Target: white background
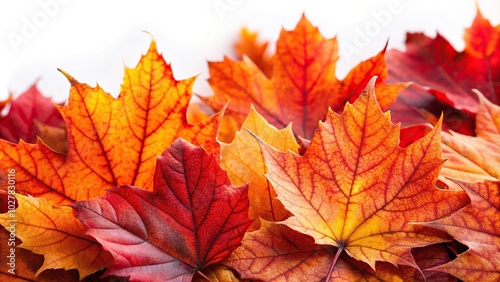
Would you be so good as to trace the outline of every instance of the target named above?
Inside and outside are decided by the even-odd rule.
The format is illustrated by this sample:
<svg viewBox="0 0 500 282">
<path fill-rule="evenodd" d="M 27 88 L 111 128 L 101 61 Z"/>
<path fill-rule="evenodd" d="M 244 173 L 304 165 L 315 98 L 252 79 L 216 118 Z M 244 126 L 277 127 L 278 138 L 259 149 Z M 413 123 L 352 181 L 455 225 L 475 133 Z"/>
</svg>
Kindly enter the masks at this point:
<svg viewBox="0 0 500 282">
<path fill-rule="evenodd" d="M 422 31 L 431 36 L 439 32 L 444 36 L 459 50 L 463 49 L 463 32 L 471 23 L 476 13 L 475 2 L 471 0 L 352 0 L 345 1 L 249 0 L 103 1 L 91 0 L 44 0 L 28 1 L 1 0 L 0 5 L 0 99 L 6 98 L 10 90 L 16 97 L 38 79 L 38 85 L 44 95 L 54 97 L 56 102 L 66 101 L 69 91 L 69 83 L 55 68 L 62 68 L 78 80 L 94 86 L 97 82 L 105 91 L 118 95 L 125 66 L 135 67 L 141 55 L 146 52 L 150 42 L 149 32 L 156 38 L 159 50 L 172 65 L 175 77 L 179 79 L 199 75 L 195 87 L 195 92 L 204 95 L 212 94 L 207 82 L 208 72 L 206 61 L 219 61 L 226 55 L 231 55 L 231 46 L 241 27 L 245 26 L 260 33 L 260 38 L 274 42 L 278 36 L 281 28 L 292 29 L 304 12 L 311 22 L 328 38 L 337 36 L 341 50 L 336 76 L 342 78 L 355 64 L 379 52 L 389 39 L 389 48 L 404 48 L 405 31 Z M 500 0 L 478 0 L 479 6 L 484 16 L 496 26 L 500 20 Z M 376 15 L 388 10 L 389 2 L 395 2 L 399 12 L 390 14 L 390 19 L 377 23 Z M 356 35 L 371 28 L 367 41 L 362 44 L 356 41 Z M 34 24 L 35 29 L 26 26 Z M 49 3 L 50 9 L 43 7 Z"/>
</svg>

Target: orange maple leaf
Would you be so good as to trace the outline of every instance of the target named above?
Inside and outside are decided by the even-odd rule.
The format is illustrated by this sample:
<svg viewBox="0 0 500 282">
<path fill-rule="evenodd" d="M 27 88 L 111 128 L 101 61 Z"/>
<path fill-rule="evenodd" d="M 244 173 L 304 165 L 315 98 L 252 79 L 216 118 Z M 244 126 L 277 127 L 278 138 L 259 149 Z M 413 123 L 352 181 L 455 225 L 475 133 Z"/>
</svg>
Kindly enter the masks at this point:
<svg viewBox="0 0 500 282">
<path fill-rule="evenodd" d="M 69 75 L 63 72 L 71 83 L 71 90 L 68 105 L 59 108 L 67 124 L 68 140 L 68 153 L 64 154 L 53 151 L 40 141 L 33 145 L 22 142 L 16 145 L 0 139 L 0 169 L 15 169 L 16 193 L 43 198 L 45 205 L 63 205 L 104 195 L 107 188 L 126 184 L 135 185 L 151 190 L 157 157 L 175 140 L 180 137 L 203 147 L 208 151 L 219 155 L 219 144 L 215 141 L 220 116 L 216 115 L 195 125 L 188 124 L 186 120 L 186 110 L 192 94 L 191 88 L 195 78 L 178 81 L 174 79 L 171 68 L 157 51 L 154 40 L 147 54 L 142 57 L 137 67 L 133 69 L 126 69 L 124 83 L 117 99 L 106 93 L 98 86 L 94 88 L 78 82 Z M 52 215 L 48 215 L 41 209 L 29 210 L 29 217 L 22 209 L 15 213 L 19 218 L 17 224 L 30 226 L 15 233 L 20 238 L 29 238 L 34 234 L 38 234 L 37 241 L 42 242 L 51 242 L 53 234 L 49 231 L 54 229 Z M 79 260 L 71 263 L 55 258 L 43 268 L 78 268 L 82 277 L 91 272 L 85 268 L 95 259 L 86 251 L 82 252 Z M 65 250 L 65 244 L 38 246 L 28 244 L 25 240 L 24 247 L 49 257 Z M 56 229 L 66 224 L 75 227 L 67 232 L 69 241 L 77 245 L 82 232 L 72 222 L 77 219 L 71 213 L 72 219 L 66 219 L 61 225 L 57 225 Z M 37 220 L 37 225 L 29 224 L 29 220 Z M 101 248 L 95 241 L 95 246 Z M 3 221 L 4 228 L 7 223 Z"/>
<path fill-rule="evenodd" d="M 272 126 L 251 106 L 249 114 L 243 124 L 241 129 L 230 144 L 223 144 L 221 148 L 221 167 L 226 170 L 233 185 L 241 185 L 249 183 L 249 197 L 250 201 L 249 216 L 252 220 L 260 217 L 266 220 L 279 221 L 286 219 L 290 214 L 276 198 L 275 192 L 271 185 L 264 175 L 267 171 L 259 144 L 248 132 L 251 132 L 276 149 L 285 152 L 289 150 L 295 153 L 298 153 L 299 146 L 296 142 L 291 129 L 290 125 L 280 131 Z M 255 220 L 252 229 L 258 229 L 259 221 Z"/>
<path fill-rule="evenodd" d="M 313 237 L 317 244 L 337 246 L 338 250 L 329 273 L 330 276 L 338 257 L 344 249 L 351 257 L 368 263 L 373 269 L 377 260 L 418 268 L 410 252 L 411 248 L 449 240 L 449 236 L 434 233 L 409 222 L 434 220 L 450 214 L 467 204 L 469 198 L 461 191 L 442 191 L 434 187 L 442 164 L 440 149 L 440 123 L 427 135 L 405 148 L 399 147 L 399 126 L 391 124 L 389 113 L 382 113 L 376 101 L 373 79 L 354 104 L 347 104 L 342 116 L 329 111 L 326 121 L 320 124 L 303 157 L 290 152 L 284 153 L 262 143 L 262 148 L 268 169 L 267 177 L 273 185 L 280 201 L 294 215 L 282 222 L 293 229 Z"/>
<path fill-rule="evenodd" d="M 15 262 L 11 263 L 10 258 L 6 257 L 11 253 L 3 253 L 0 259 L 0 281 L 19 282 L 37 281 L 40 282 L 67 281 L 78 281 L 79 279 L 79 275 L 77 270 L 71 270 L 67 271 L 63 269 L 48 269 L 37 275 L 36 276 L 37 270 L 44 264 L 44 257 L 22 248 L 15 248 Z M 0 229 L 0 241 L 5 242 L 10 242 L 10 232 L 4 229 Z M 79 281 L 85 282 L 95 282 L 98 277 L 102 275 L 102 273 L 98 272 Z M 18 239 L 16 239 L 16 246 L 22 242 Z M 115 282 L 123 281 L 114 277 L 113 277 Z M 108 280 L 98 280 L 104 282 Z M 6 248 L 8 252 L 10 248 Z M 15 270 L 11 268 L 15 266 Z"/>
<path fill-rule="evenodd" d="M 423 225 L 439 229 L 447 232 L 452 235 L 455 239 L 468 246 L 469 250 L 457 256 L 457 258 L 449 263 L 432 268 L 432 270 L 437 270 L 449 273 L 465 281 L 500 281 L 500 182 L 487 181 L 480 183 L 469 183 L 456 181 L 467 193 L 471 200 L 470 204 L 450 216 L 443 219 L 427 223 L 423 223 Z"/>
<path fill-rule="evenodd" d="M 353 102 L 361 92 L 366 84 L 372 76 L 377 75 L 381 78 L 376 87 L 379 96 L 378 100 L 383 109 L 388 106 L 396 99 L 399 92 L 409 84 L 400 84 L 388 85 L 381 82 L 388 76 L 384 58 L 385 49 L 373 57 L 361 63 L 348 73 L 344 79 L 340 80 L 335 77 L 335 69 L 338 58 L 338 48 L 336 38 L 325 39 L 313 25 L 303 16 L 293 31 L 282 31 L 276 45 L 276 53 L 273 60 L 272 76 L 268 78 L 253 62 L 245 58 L 240 62 L 235 62 L 225 58 L 223 62 L 209 62 L 210 76 L 209 82 L 214 90 L 215 95 L 210 97 L 199 97 L 216 111 L 220 110 L 230 101 L 226 114 L 231 116 L 241 125 L 248 113 L 251 103 L 267 121 L 278 128 L 285 128 L 291 121 L 294 133 L 308 139 L 312 137 L 319 121 L 325 118 L 329 106 L 335 111 L 340 111 L 347 101 Z"/>
<path fill-rule="evenodd" d="M 35 253 L 44 255 L 44 262 L 40 269 L 35 273 L 35 277 L 43 271 L 47 269 L 54 269 L 58 268 L 71 269 L 77 265 L 80 277 L 80 279 L 108 266 L 112 258 L 110 254 L 102 249 L 102 247 L 91 237 L 85 234 L 86 227 L 74 216 L 72 208 L 66 206 L 60 207 L 55 207 L 42 198 L 34 198 L 21 195 L 16 196 L 19 206 L 14 212 L 10 213 L 0 214 L 0 224 L 4 226 L 6 230 L 15 234 L 17 238 L 22 239 L 22 244 L 17 246 L 29 250 Z"/>
<path fill-rule="evenodd" d="M 215 141 L 219 119 L 218 114 L 193 126 L 186 122 L 186 110 L 192 94 L 191 88 L 195 78 L 178 81 L 174 79 L 171 68 L 157 51 L 154 40 L 147 54 L 143 56 L 135 69 L 126 69 L 124 83 L 117 99 L 106 93 L 98 86 L 94 88 L 78 82 L 68 74 L 63 72 L 72 85 L 68 105 L 60 108 L 67 125 L 68 137 L 68 155 L 55 153 L 42 143 L 32 145 L 21 142 L 18 146 L 0 139 L 0 162 L 3 168 L 12 168 L 16 169 L 17 193 L 41 196 L 53 204 L 65 204 L 75 201 L 89 199 L 104 195 L 105 189 L 122 184 L 135 185 L 151 191 L 156 158 L 178 137 L 202 146 L 209 152 L 219 153 L 219 144 Z"/>
</svg>

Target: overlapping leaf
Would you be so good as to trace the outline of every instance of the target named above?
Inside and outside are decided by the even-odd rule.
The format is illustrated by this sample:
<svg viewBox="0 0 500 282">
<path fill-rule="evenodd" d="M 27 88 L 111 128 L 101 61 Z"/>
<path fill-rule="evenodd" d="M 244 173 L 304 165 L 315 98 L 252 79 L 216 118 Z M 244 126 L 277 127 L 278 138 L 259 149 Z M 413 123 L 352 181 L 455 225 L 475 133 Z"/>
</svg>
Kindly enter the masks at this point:
<svg viewBox="0 0 500 282">
<path fill-rule="evenodd" d="M 479 108 L 476 120 L 476 133 L 477 137 L 468 136 L 452 132 L 448 133 L 443 132 L 442 139 L 443 156 L 447 159 L 441 172 L 442 175 L 468 181 L 496 180 L 500 179 L 500 106 L 495 105 L 487 100 L 481 93 L 478 93 L 480 102 Z"/>
<path fill-rule="evenodd" d="M 328 249 L 315 244 L 312 238 L 306 235 L 296 232 L 288 227 L 263 220 L 260 220 L 261 229 L 246 234 L 243 240 L 243 245 L 237 249 L 232 254 L 224 263 L 237 270 L 243 278 L 250 279 L 256 279 L 266 281 L 301 281 L 324 281 L 327 274 L 330 263 L 334 256 Z"/>
<path fill-rule="evenodd" d="M 131 184 L 151 190 L 153 174 L 157 155 L 161 154 L 178 136 L 200 145 L 210 152 L 218 152 L 218 145 L 215 141 L 218 122 L 218 115 L 195 125 L 187 124 L 185 114 L 191 95 L 191 87 L 195 78 L 179 81 L 175 80 L 170 67 L 157 52 L 155 42 L 152 42 L 149 51 L 141 60 L 135 69 L 127 69 L 120 96 L 116 99 L 106 93 L 98 86 L 94 88 L 78 82 L 69 75 L 65 73 L 72 86 L 68 105 L 60 108 L 67 125 L 69 144 L 68 155 L 53 152 L 43 144 L 31 145 L 21 142 L 18 146 L 0 139 L 0 161 L 3 167 L 16 168 L 17 193 L 43 197 L 53 204 L 63 204 L 78 200 L 90 199 L 104 194 L 105 189 L 122 184 Z"/>
<path fill-rule="evenodd" d="M 252 32 L 245 28 L 242 28 L 240 35 L 240 39 L 233 46 L 236 53 L 236 59 L 241 60 L 245 56 L 247 56 L 267 77 L 271 77 L 272 71 L 273 66 L 271 57 L 266 53 L 269 43 L 267 42 L 259 42 L 257 39 L 258 35 L 256 32 Z"/>
<path fill-rule="evenodd" d="M 424 137 L 405 148 L 399 147 L 399 127 L 391 124 L 389 114 L 383 114 L 377 104 L 372 80 L 354 104 L 347 106 L 342 116 L 330 111 L 325 122 L 320 124 L 304 156 L 280 152 L 267 145 L 262 145 L 268 170 L 267 177 L 273 185 L 280 201 L 294 215 L 282 222 L 293 229 L 313 237 L 317 244 L 336 246 L 354 258 L 366 262 L 374 269 L 376 260 L 417 267 L 410 253 L 411 248 L 448 240 L 446 236 L 425 230 L 409 223 L 416 221 L 434 220 L 450 214 L 468 203 L 466 193 L 455 191 L 441 191 L 434 187 L 443 161 L 440 152 L 439 125 Z"/>
<path fill-rule="evenodd" d="M 474 114 L 478 112 L 479 101 L 476 96 L 472 93 L 472 89 L 477 89 L 483 93 L 487 99 L 498 105 L 500 101 L 500 25 L 493 27 L 488 20 L 483 17 L 478 9 L 477 15 L 471 27 L 466 30 L 464 38 L 466 47 L 463 52 L 456 51 L 447 40 L 438 34 L 434 40 L 420 33 L 408 33 L 406 43 L 406 51 L 390 50 L 387 55 L 390 75 L 400 81 L 412 81 L 419 84 L 443 103 L 465 112 Z"/>
<path fill-rule="evenodd" d="M 222 264 L 218 264 L 214 266 L 208 266 L 203 269 L 203 275 L 198 275 L 193 278 L 192 282 L 206 282 L 208 277 L 212 282 L 250 282 L 248 281 L 239 279 L 235 273 L 232 269 Z"/>
<path fill-rule="evenodd" d="M 41 96 L 35 85 L 14 101 L 0 101 L 0 111 L 11 102 L 9 115 L 0 119 L 0 137 L 7 132 L 11 142 L 35 141 L 35 133 L 42 138 L 36 145 L 0 141 L 0 211 L 6 212 L 6 169 L 14 169 L 19 209 L 0 215 L 0 222 L 7 230 L 1 230 L 0 239 L 7 242 L 8 230 L 15 217 L 17 277 L 6 272 L 5 248 L 1 248 L 0 280 L 78 280 L 95 281 L 105 270 L 109 281 L 128 275 L 133 280 L 236 281 L 240 278 L 270 281 L 373 281 L 422 281 L 462 280 L 500 281 L 499 231 L 500 213 L 500 137 L 499 54 L 500 26 L 493 27 L 479 12 L 471 28 L 465 31 L 465 51 L 457 52 L 439 33 L 435 40 L 421 34 L 409 34 L 406 52 L 389 51 L 390 76 L 386 83 L 385 50 L 357 66 L 341 81 L 334 76 L 338 58 L 336 38 L 326 40 L 304 15 L 293 31 L 282 31 L 273 57 L 265 53 L 269 43 L 257 41 L 257 35 L 244 29 L 235 48 L 237 61 L 210 63 L 211 83 L 216 96 L 201 99 L 212 108 L 206 112 L 201 104 L 192 104 L 186 114 L 194 79 L 175 81 L 170 67 L 157 52 L 154 41 L 135 69 L 127 69 L 120 95 L 115 99 L 98 87 L 89 87 L 63 72 L 72 85 L 68 106 L 59 107 L 68 128 L 68 142 L 60 114 L 58 125 L 51 124 L 52 113 L 59 114 L 50 100 Z M 393 121 L 409 125 L 430 121 L 436 128 L 421 124 L 401 130 L 390 122 L 390 114 L 382 114 L 376 100 L 385 109 L 391 108 Z M 215 142 L 220 116 L 211 114 L 229 107 L 218 137 L 224 142 L 219 160 L 219 143 Z M 372 83 L 359 95 L 373 74 L 380 76 L 379 84 Z M 393 102 L 407 80 L 416 82 Z M 77 218 L 67 204 L 73 204 L 85 226 Z M 245 230 L 251 223 L 248 215 L 255 221 L 239 246 Z M 484 92 L 478 98 L 470 92 L 474 87 Z M 455 187 L 439 191 L 443 181 Z M 192 125 L 185 120 L 187 115 L 200 124 Z M 179 136 L 196 145 L 179 140 L 166 150 Z"/>
<path fill-rule="evenodd" d="M 9 246 L 9 248 L 1 249 L 7 251 L 1 253 L 2 257 L 0 257 L 0 280 L 3 281 L 24 282 L 29 281 L 52 282 L 58 279 L 61 281 L 79 281 L 78 270 L 65 271 L 61 269 L 55 270 L 47 270 L 36 276 L 37 270 L 43 265 L 44 259 L 42 255 L 35 254 L 27 250 L 13 246 Z M 0 239 L 3 242 L 9 242 L 10 234 L 6 229 L 0 229 Z M 11 264 L 10 259 L 6 256 L 10 256 L 10 247 L 15 247 L 15 262 Z M 16 246 L 20 244 L 20 240 L 16 238 Z"/>
<path fill-rule="evenodd" d="M 432 268 L 449 273 L 465 281 L 500 281 L 500 182 L 486 181 L 482 183 L 476 183 L 458 182 L 467 193 L 471 199 L 471 203 L 459 211 L 450 216 L 440 220 L 423 224 L 426 226 L 434 227 L 447 232 L 452 235 L 455 239 L 468 246 L 469 250 L 461 254 L 454 260 L 446 264 Z"/>
<path fill-rule="evenodd" d="M 113 256 L 116 262 L 108 268 L 107 273 L 122 276 L 130 276 L 131 280 L 150 281 L 190 281 L 195 273 L 207 266 L 216 263 L 227 257 L 239 245 L 247 227 L 252 223 L 248 218 L 248 198 L 246 185 L 239 187 L 232 186 L 226 172 L 220 168 L 215 157 L 207 154 L 204 150 L 179 139 L 159 158 L 154 179 L 154 193 L 135 187 L 127 186 L 112 188 L 104 197 L 89 201 L 77 202 L 72 206 L 77 210 L 79 219 L 89 228 L 88 233 L 99 241 Z"/>
<path fill-rule="evenodd" d="M 186 122 L 186 111 L 191 95 L 192 79 L 178 81 L 174 79 L 171 68 L 157 51 L 153 41 L 147 54 L 143 56 L 135 69 L 127 69 L 120 96 L 116 99 L 106 93 L 98 86 L 94 88 L 78 82 L 69 75 L 65 74 L 72 85 L 68 105 L 60 109 L 67 125 L 69 146 L 67 154 L 56 153 L 41 142 L 33 145 L 22 142 L 16 145 L 0 139 L 0 163 L 3 168 L 15 168 L 16 193 L 43 198 L 47 205 L 59 205 L 71 203 L 77 200 L 85 200 L 104 195 L 105 190 L 116 185 L 129 184 L 138 185 L 148 190 L 152 190 L 153 176 L 157 157 L 179 136 L 197 144 L 203 145 L 206 150 L 218 153 L 219 145 L 215 142 L 219 117 L 216 115 L 195 125 L 191 125 Z M 39 225 L 30 225 L 20 219 L 18 224 L 26 224 L 26 228 L 15 233 L 21 238 L 27 238 L 36 233 L 38 242 L 48 242 L 63 238 L 77 245 L 82 230 L 66 233 L 67 238 L 61 233 L 53 233 L 52 215 L 48 215 L 41 209 L 33 209 L 26 215 L 22 209 L 15 214 L 24 220 L 35 220 Z M 79 260 L 75 260 L 73 265 L 55 257 L 46 267 L 84 269 L 89 264 L 87 250 L 83 250 Z M 66 246 L 54 244 L 36 247 L 25 242 L 26 248 L 45 255 L 53 254 L 58 247 L 62 253 Z M 73 226 L 74 217 L 61 223 L 56 227 Z"/>
<path fill-rule="evenodd" d="M 433 267 L 446 263 L 450 261 L 449 249 L 444 246 L 445 243 L 440 243 L 420 248 L 416 248 L 412 249 L 412 255 L 414 256 L 415 260 L 422 271 L 425 277 L 427 282 L 434 281 L 438 282 L 441 281 L 454 281 L 456 278 L 448 274 L 438 271 L 433 270 Z M 421 277 L 418 272 L 414 272 L 414 280 L 419 280 Z M 409 281 L 412 279 L 406 279 Z"/>
<path fill-rule="evenodd" d="M 195 101 L 190 103 L 187 113 L 187 120 L 191 123 L 198 123 L 203 121 L 207 119 L 214 114 L 213 110 L 205 104 L 199 101 Z M 239 129 L 239 127 L 234 119 L 231 116 L 225 115 L 221 119 L 219 125 L 218 140 L 222 142 L 229 143 L 233 140 L 235 134 Z"/>
<path fill-rule="evenodd" d="M 57 268 L 70 269 L 77 267 L 80 277 L 80 281 L 84 277 L 108 266 L 111 260 L 110 254 L 102 250 L 101 246 L 91 237 L 84 234 L 86 228 L 78 219 L 74 217 L 73 210 L 69 207 L 55 207 L 43 199 L 38 199 L 21 195 L 16 196 L 19 206 L 15 211 L 3 214 L 0 214 L 0 224 L 4 226 L 7 230 L 13 232 L 18 238 L 22 240 L 22 244 L 18 246 L 29 250 L 35 253 L 44 255 L 44 263 L 35 274 L 36 276 L 46 269 L 53 269 Z"/>
<path fill-rule="evenodd" d="M 435 123 L 441 115 L 443 116 L 442 131 L 454 131 L 463 134 L 473 136 L 475 128 L 475 115 L 456 109 L 449 105 L 442 103 L 420 86 L 416 84 L 412 84 L 411 86 L 401 92 L 396 101 L 386 109 L 391 112 L 391 118 L 394 123 L 401 123 L 403 127 L 407 127 L 427 123 Z M 388 79 L 388 81 L 399 81 L 396 79 Z"/>
<path fill-rule="evenodd" d="M 36 137 L 40 132 L 35 122 L 51 126 L 64 127 L 64 122 L 60 114 L 51 99 L 43 96 L 38 89 L 36 83 L 14 100 L 9 99 L 0 103 L 0 110 L 7 104 L 11 105 L 7 115 L 0 117 L 0 138 L 12 142 L 17 143 L 21 139 L 32 144 L 36 142 Z"/>
<path fill-rule="evenodd" d="M 283 224 L 278 224 L 262 220 L 261 229 L 246 234 L 241 247 L 237 248 L 224 263 L 238 270 L 243 278 L 267 281 L 325 281 L 336 250 L 332 247 L 317 245 L 311 237 L 295 231 Z M 377 272 L 367 265 L 351 258 L 345 254 L 342 254 L 336 267 L 333 271 L 330 281 L 424 281 L 419 271 L 415 268 L 402 266 L 398 268 L 388 263 L 377 263 Z M 423 269 L 443 262 L 441 256 L 437 257 L 430 254 L 441 254 L 443 250 L 433 247 L 428 250 L 418 250 L 416 254 Z M 427 281 L 443 281 L 446 275 L 431 273 L 427 276 Z M 422 257 L 426 259 L 420 261 Z"/>
<path fill-rule="evenodd" d="M 227 171 L 232 183 L 239 186 L 250 182 L 249 189 L 250 204 L 249 213 L 249 217 L 253 219 L 260 217 L 266 220 L 279 221 L 283 220 L 289 216 L 289 213 L 276 198 L 275 192 L 271 185 L 264 175 L 267 171 L 259 144 L 250 134 L 249 131 L 258 136 L 265 142 L 278 150 L 285 152 L 289 150 L 297 154 L 299 147 L 295 140 L 290 125 L 280 131 L 268 124 L 252 107 L 248 116 L 233 141 L 227 145 L 222 145 L 221 152 L 221 167 Z M 254 227 L 258 227 L 259 220 L 255 220 Z"/>
<path fill-rule="evenodd" d="M 216 111 L 220 110 L 230 101 L 226 114 L 233 116 L 240 125 L 244 120 L 252 104 L 256 109 L 271 124 L 278 128 L 283 128 L 291 122 L 295 134 L 310 139 L 319 121 L 325 118 L 329 107 L 336 111 L 342 110 L 346 101 L 353 102 L 373 75 L 378 75 L 380 79 L 376 87 L 379 94 L 379 102 L 384 109 L 395 100 L 398 94 L 407 84 L 399 84 L 389 85 L 382 83 L 387 75 L 384 56 L 385 50 L 358 65 L 342 80 L 337 79 L 335 75 L 335 68 L 338 57 L 338 48 L 336 38 L 325 39 L 311 23 L 303 16 L 293 31 L 282 31 L 278 40 L 274 57 L 272 75 L 269 79 L 254 63 L 247 59 L 240 62 L 235 62 L 226 58 L 223 62 L 209 63 L 211 77 L 209 81 L 214 91 L 215 95 L 211 97 L 200 97 Z"/>
<path fill-rule="evenodd" d="M 68 149 L 67 134 L 65 127 L 60 127 L 47 125 L 39 122 L 35 122 L 35 124 L 38 128 L 40 138 L 41 138 L 46 145 L 55 151 L 63 153 L 67 153 Z"/>
</svg>

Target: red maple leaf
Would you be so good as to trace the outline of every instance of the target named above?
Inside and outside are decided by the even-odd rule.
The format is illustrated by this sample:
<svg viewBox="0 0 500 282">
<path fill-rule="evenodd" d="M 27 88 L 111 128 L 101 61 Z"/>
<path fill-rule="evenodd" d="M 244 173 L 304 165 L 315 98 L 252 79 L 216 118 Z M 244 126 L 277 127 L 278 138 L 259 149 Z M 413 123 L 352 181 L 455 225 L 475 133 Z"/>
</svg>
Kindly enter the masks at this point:
<svg viewBox="0 0 500 282">
<path fill-rule="evenodd" d="M 248 204 L 247 185 L 239 187 L 232 186 L 226 172 L 220 168 L 214 155 L 209 155 L 200 147 L 196 147 L 179 138 L 158 159 L 154 180 L 154 191 L 150 192 L 136 187 L 128 186 L 116 187 L 108 191 L 104 197 L 93 200 L 77 202 L 72 205 L 77 211 L 77 217 L 90 229 L 86 232 L 98 240 L 114 257 L 114 261 L 105 274 L 121 276 L 129 276 L 133 280 L 188 281 L 204 267 L 218 262 L 229 256 L 233 250 L 239 246 L 246 229 L 250 226 L 251 222 L 248 218 Z"/>
<path fill-rule="evenodd" d="M 474 119 L 478 109 L 479 102 L 472 90 L 477 89 L 483 93 L 486 98 L 495 104 L 500 104 L 500 25 L 492 26 L 488 20 L 484 18 L 478 8 L 476 17 L 470 28 L 466 29 L 464 37 L 465 49 L 461 52 L 455 50 L 451 44 L 438 33 L 435 38 L 430 38 L 421 33 L 408 33 L 406 41 L 406 51 L 391 50 L 387 52 L 387 63 L 389 70 L 389 81 L 411 81 L 415 82 L 414 86 L 405 90 L 392 108 L 403 108 L 401 104 L 411 107 L 422 108 L 438 116 L 443 112 L 445 113 L 443 130 L 449 128 L 464 134 L 473 135 L 474 129 Z M 421 121 L 421 117 L 412 113 L 410 117 L 417 122 Z M 405 118 L 404 114 L 400 116 L 408 120 L 408 114 Z"/>
</svg>

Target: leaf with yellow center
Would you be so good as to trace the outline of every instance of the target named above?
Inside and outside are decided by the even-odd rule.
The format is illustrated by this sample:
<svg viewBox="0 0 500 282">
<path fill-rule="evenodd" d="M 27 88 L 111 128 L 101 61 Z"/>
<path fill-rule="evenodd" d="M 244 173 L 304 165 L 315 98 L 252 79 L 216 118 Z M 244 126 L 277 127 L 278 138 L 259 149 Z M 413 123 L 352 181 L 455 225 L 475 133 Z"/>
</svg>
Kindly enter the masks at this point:
<svg viewBox="0 0 500 282">
<path fill-rule="evenodd" d="M 374 269 L 376 261 L 384 261 L 418 268 L 410 252 L 412 248 L 450 240 L 448 236 L 409 223 L 429 219 L 437 219 L 452 213 L 467 204 L 468 198 L 463 191 L 442 191 L 434 187 L 442 164 L 440 148 L 440 123 L 427 135 L 405 148 L 399 146 L 399 126 L 392 125 L 389 113 L 383 114 L 376 101 L 374 89 L 374 78 L 353 105 L 347 104 L 342 115 L 330 111 L 325 121 L 321 123 L 304 155 L 300 156 L 291 152 L 280 152 L 261 142 L 268 170 L 267 177 L 273 185 L 280 201 L 294 215 L 281 223 L 297 231 L 312 236 L 317 244 L 338 246 L 339 250 L 329 271 L 330 275 L 334 269 L 336 261 L 343 250 L 356 259 L 367 263 Z"/>
</svg>

